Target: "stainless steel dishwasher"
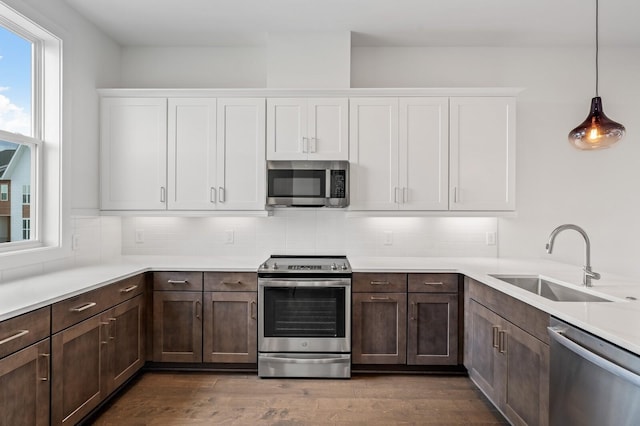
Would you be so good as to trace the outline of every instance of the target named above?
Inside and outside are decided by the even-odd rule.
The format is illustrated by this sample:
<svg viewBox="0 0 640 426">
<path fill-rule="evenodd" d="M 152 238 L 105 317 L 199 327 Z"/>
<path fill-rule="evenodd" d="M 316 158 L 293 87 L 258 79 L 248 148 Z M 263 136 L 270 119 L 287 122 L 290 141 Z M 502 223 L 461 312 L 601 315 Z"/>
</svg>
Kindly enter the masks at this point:
<svg viewBox="0 0 640 426">
<path fill-rule="evenodd" d="M 580 426 L 601 425 L 619 426 L 640 424 L 640 357 L 557 319 L 552 318 L 548 331 L 551 339 L 550 352 L 550 405 L 549 423 L 553 426 Z"/>
</svg>

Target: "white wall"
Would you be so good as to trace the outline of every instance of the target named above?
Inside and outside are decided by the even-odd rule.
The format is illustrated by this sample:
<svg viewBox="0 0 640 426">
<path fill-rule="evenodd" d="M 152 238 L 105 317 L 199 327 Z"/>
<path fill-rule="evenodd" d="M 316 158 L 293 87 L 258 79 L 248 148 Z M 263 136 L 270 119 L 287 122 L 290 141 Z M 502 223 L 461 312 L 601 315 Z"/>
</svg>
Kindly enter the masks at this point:
<svg viewBox="0 0 640 426">
<path fill-rule="evenodd" d="M 567 141 L 567 133 L 586 118 L 594 91 L 594 49 L 546 48 L 510 49 L 488 48 L 385 48 L 363 47 L 354 48 L 352 54 L 352 87 L 482 86 L 514 86 L 527 88 L 518 98 L 517 139 L 517 218 L 499 218 L 499 256 L 504 257 L 545 257 L 581 265 L 584 261 L 584 243 L 576 232 L 559 236 L 552 256 L 543 251 L 550 230 L 563 223 L 575 223 L 585 228 L 592 241 L 592 263 L 595 271 L 616 273 L 640 278 L 640 244 L 636 244 L 640 236 L 640 200 L 637 189 L 640 178 L 638 132 L 640 125 L 640 105 L 637 101 L 640 90 L 640 49 L 614 49 L 602 45 L 600 52 L 600 94 L 609 117 L 624 124 L 628 130 L 625 139 L 608 151 L 582 152 L 571 147 Z"/>
<path fill-rule="evenodd" d="M 39 253 L 26 253 L 6 259 L 0 257 L 0 281 L 28 274 L 40 273 L 74 265 L 79 253 L 71 251 L 71 236 L 76 230 L 74 215 L 97 214 L 99 206 L 98 163 L 99 148 L 98 139 L 98 97 L 95 88 L 118 86 L 120 78 L 120 47 L 100 32 L 69 7 L 64 0 L 2 0 L 9 6 L 62 39 L 63 60 L 62 129 L 62 220 L 61 249 L 49 250 Z M 112 244 L 105 241 L 107 252 L 111 253 Z M 109 223 L 119 229 L 119 221 Z M 46 194 L 46 196 L 58 196 L 55 194 Z M 120 241 L 117 235 L 114 241 Z"/>
</svg>

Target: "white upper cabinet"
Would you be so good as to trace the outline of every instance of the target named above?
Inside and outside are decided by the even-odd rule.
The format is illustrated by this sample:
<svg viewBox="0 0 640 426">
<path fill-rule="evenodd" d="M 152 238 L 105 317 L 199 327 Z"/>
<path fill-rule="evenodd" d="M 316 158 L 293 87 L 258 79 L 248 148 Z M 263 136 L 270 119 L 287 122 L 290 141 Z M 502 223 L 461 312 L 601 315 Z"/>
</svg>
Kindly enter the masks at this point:
<svg viewBox="0 0 640 426">
<path fill-rule="evenodd" d="M 167 192 L 167 99 L 149 98 L 102 98 L 101 103 L 101 149 L 100 153 L 101 175 L 101 210 L 157 210 L 166 208 Z"/>
<path fill-rule="evenodd" d="M 448 98 L 436 97 L 399 98 L 399 154 L 400 168 L 398 206 L 400 210 L 448 210 L 448 184 L 449 130 L 448 126 L 449 112 Z"/>
<path fill-rule="evenodd" d="M 347 98 L 269 98 L 267 102 L 267 160 L 348 160 L 349 153 L 348 148 L 349 143 L 348 116 L 349 102 Z"/>
<path fill-rule="evenodd" d="M 479 211 L 506 211 L 515 210 L 515 97 L 457 97 L 450 100 L 451 129 L 450 134 L 450 201 L 450 210 Z"/>
<path fill-rule="evenodd" d="M 448 98 L 434 97 L 413 97 L 409 98 L 351 98 L 350 105 L 351 208 L 355 210 L 448 210 Z"/>
<path fill-rule="evenodd" d="M 244 210 L 264 210 L 266 162 L 265 155 L 265 98 L 240 98 L 220 99 L 203 97 L 193 98 L 106 98 L 101 99 L 101 186 L 102 210 L 179 211 Z"/>
<path fill-rule="evenodd" d="M 398 123 L 398 98 L 350 98 L 350 105 L 350 190 L 350 208 L 354 210 L 394 210 L 398 208 L 399 168 L 398 158 L 399 146 Z"/>
<path fill-rule="evenodd" d="M 172 210 L 211 210 L 216 208 L 216 169 L 217 165 L 216 138 L 216 99 L 204 98 L 182 98 L 168 100 L 169 111 L 168 134 L 168 208 Z"/>
<path fill-rule="evenodd" d="M 228 210 L 261 210 L 265 208 L 266 192 L 265 127 L 265 98 L 231 98 L 229 99 L 218 99 L 217 142 L 217 156 L 218 160 L 217 177 L 217 208 Z"/>
</svg>

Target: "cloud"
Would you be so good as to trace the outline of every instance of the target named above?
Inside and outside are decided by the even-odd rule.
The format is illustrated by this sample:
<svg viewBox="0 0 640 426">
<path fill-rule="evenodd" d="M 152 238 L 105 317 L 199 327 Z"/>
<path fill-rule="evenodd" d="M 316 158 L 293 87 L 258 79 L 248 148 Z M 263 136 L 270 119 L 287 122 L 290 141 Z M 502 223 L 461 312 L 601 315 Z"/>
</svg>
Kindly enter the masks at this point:
<svg viewBox="0 0 640 426">
<path fill-rule="evenodd" d="M 10 90 L 10 87 L 6 86 L 0 86 L 0 92 L 6 91 Z"/>
<path fill-rule="evenodd" d="M 29 112 L 25 112 L 23 108 L 13 104 L 9 98 L 0 94 L 0 129 L 11 132 L 27 135 L 31 135 L 31 121 Z"/>
</svg>

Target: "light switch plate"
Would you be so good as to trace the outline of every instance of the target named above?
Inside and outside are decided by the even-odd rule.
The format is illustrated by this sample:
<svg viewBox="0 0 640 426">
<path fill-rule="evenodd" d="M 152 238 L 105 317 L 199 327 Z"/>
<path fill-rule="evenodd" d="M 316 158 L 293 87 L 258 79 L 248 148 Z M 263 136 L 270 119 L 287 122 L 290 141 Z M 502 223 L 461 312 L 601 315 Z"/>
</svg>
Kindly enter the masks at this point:
<svg viewBox="0 0 640 426">
<path fill-rule="evenodd" d="M 225 233 L 225 244 L 234 244 L 234 230 L 232 229 L 230 230 L 226 230 Z"/>
<path fill-rule="evenodd" d="M 384 231 L 384 245 L 393 245 L 393 231 Z"/>
<path fill-rule="evenodd" d="M 496 232 L 486 232 L 486 245 L 491 246 L 496 245 Z"/>
<path fill-rule="evenodd" d="M 142 229 L 136 229 L 135 232 L 135 243 L 142 244 L 140 243 L 144 243 L 144 230 Z"/>
</svg>

